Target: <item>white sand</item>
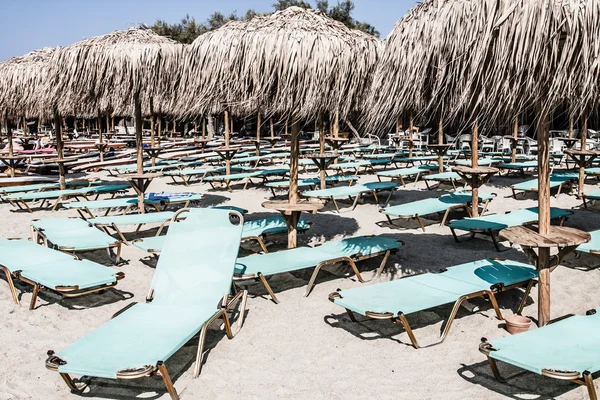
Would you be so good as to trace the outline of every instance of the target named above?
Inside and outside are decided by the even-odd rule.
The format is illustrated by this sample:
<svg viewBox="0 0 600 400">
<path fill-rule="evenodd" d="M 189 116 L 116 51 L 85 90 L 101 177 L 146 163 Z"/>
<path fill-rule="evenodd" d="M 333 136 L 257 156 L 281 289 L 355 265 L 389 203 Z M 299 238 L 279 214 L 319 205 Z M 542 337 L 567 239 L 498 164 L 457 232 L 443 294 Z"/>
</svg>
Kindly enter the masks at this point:
<svg viewBox="0 0 600 400">
<path fill-rule="evenodd" d="M 474 314 L 462 309 L 446 341 L 440 346 L 417 350 L 412 347 L 401 327 L 386 321 L 370 321 L 360 318 L 358 323 L 352 323 L 342 309 L 327 301 L 328 294 L 336 290 L 361 286 L 346 268 L 334 267 L 322 272 L 309 298 L 302 297 L 310 272 L 288 273 L 273 277 L 270 281 L 282 304 L 277 305 L 270 301 L 261 285 L 251 282 L 247 287 L 250 292 L 245 326 L 231 342 L 216 327 L 209 332 L 203 369 L 199 380 L 191 379 L 197 341 L 193 340 L 166 362 L 177 389 L 183 398 L 340 399 L 430 399 L 501 398 L 505 397 L 578 399 L 588 397 L 584 387 L 527 373 L 503 385 L 494 379 L 484 357 L 477 349 L 481 337 L 496 338 L 507 334 L 486 300 L 472 301 L 482 310 Z M 127 274 L 114 291 L 64 301 L 52 294 L 42 294 L 36 310 L 28 311 L 31 289 L 20 284 L 22 306 L 14 306 L 5 280 L 0 281 L 0 313 L 2 371 L 0 375 L 0 399 L 51 399 L 82 398 L 71 394 L 58 375 L 44 368 L 47 349 L 59 350 L 109 319 L 111 315 L 132 301 L 143 302 L 156 264 L 140 250 L 125 245 L 122 256 L 129 263 L 118 268 Z M 477 239 L 466 243 L 455 243 L 448 228 L 434 223 L 421 233 L 414 221 L 407 224 L 411 229 L 380 227 L 375 223 L 384 221 L 376 205 L 370 199 L 353 210 L 337 215 L 330 204 L 323 212 L 308 217 L 316 226 L 299 240 L 312 243 L 354 235 L 381 234 L 404 240 L 407 245 L 390 259 L 381 281 L 489 257 L 501 257 L 527 262 L 522 252 L 514 249 L 498 254 L 490 241 Z M 599 270 L 582 271 L 562 266 L 552 273 L 552 316 L 583 312 L 600 305 L 600 293 L 597 289 Z M 234 191 L 211 191 L 208 185 L 174 186 L 166 178 L 152 182 L 151 191 L 197 191 L 209 194 L 204 204 L 228 204 L 247 208 L 251 219 L 275 215 L 259 205 L 270 193 L 263 188 Z M 161 379 L 156 377 L 127 381 L 93 379 L 85 398 L 168 398 Z M 28 237 L 30 219 L 77 215 L 64 209 L 57 212 L 37 211 L 33 214 L 12 211 L 10 205 L 0 204 L 0 237 Z M 423 343 L 434 341 L 451 306 L 446 306 L 409 316 L 418 339 Z M 488 189 L 499 195 L 489 206 L 492 213 L 536 205 L 535 198 L 513 200 L 505 186 L 524 180 L 520 178 L 496 178 Z M 397 204 L 440 195 L 439 191 L 427 191 L 423 182 L 402 189 L 393 196 L 391 203 Z M 600 229 L 600 219 L 597 212 L 578 210 L 566 225 L 586 230 Z M 520 291 L 498 295 L 501 308 L 510 313 L 518 304 Z M 585 255 L 578 259 L 571 255 L 564 262 L 571 266 L 595 266 L 600 259 Z M 564 194 L 552 200 L 553 206 L 570 208 L 581 205 L 575 197 Z M 371 280 L 379 259 L 358 264 L 364 277 Z M 524 313 L 535 317 L 537 292 L 534 288 Z M 109 265 L 106 252 L 83 253 L 85 257 Z M 280 240 L 272 249 L 284 248 Z M 371 181 L 373 177 L 365 176 L 360 181 Z M 115 341 L 136 339 L 115 337 Z"/>
</svg>

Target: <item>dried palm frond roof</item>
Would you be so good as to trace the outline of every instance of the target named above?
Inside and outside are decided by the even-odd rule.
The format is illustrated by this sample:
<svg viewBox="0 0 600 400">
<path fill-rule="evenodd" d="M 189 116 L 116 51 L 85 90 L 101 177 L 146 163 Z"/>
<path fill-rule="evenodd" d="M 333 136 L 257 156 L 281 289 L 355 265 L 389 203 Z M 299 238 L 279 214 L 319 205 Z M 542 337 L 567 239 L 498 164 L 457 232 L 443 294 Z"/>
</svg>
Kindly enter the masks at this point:
<svg viewBox="0 0 600 400">
<path fill-rule="evenodd" d="M 368 103 L 369 114 L 368 123 L 380 127 L 388 126 L 404 112 L 411 110 L 424 116 L 449 120 L 466 125 L 476 119 L 483 123 L 505 122 L 522 112 L 532 109 L 537 102 L 549 112 L 564 104 L 568 104 L 573 114 L 594 107 L 597 101 L 599 77 L 597 40 L 600 27 L 600 3 L 594 0 L 477 0 L 429 0 L 413 9 L 397 23 L 389 38 L 372 86 Z"/>
<path fill-rule="evenodd" d="M 9 118 L 14 119 L 25 117 L 37 117 L 40 106 L 40 102 L 47 71 L 48 61 L 55 49 L 50 47 L 39 50 L 33 51 L 22 56 L 15 57 L 0 63 L 0 118 L 4 117 L 6 112 Z"/>
<path fill-rule="evenodd" d="M 89 38 L 65 47 L 58 48 L 50 60 L 47 84 L 48 94 L 45 105 L 47 110 L 52 110 L 55 106 L 62 115 L 98 114 L 133 115 L 133 97 L 139 94 L 144 113 L 149 113 L 149 101 L 153 97 L 155 110 L 163 113 L 163 98 L 167 98 L 174 92 L 173 87 L 177 85 L 178 72 L 183 46 L 170 39 L 158 35 L 146 28 L 131 28 L 127 30 L 115 31 L 106 35 Z"/>
<path fill-rule="evenodd" d="M 361 106 L 377 62 L 381 41 L 369 35 L 353 30 L 315 10 L 291 7 L 266 16 L 257 17 L 245 22 L 232 22 L 214 31 L 201 36 L 187 48 L 181 91 L 182 95 L 177 105 L 181 114 L 202 114 L 223 107 L 237 114 L 251 114 L 260 109 L 263 114 L 296 119 L 313 119 L 323 112 L 338 112 L 344 117 Z"/>
</svg>

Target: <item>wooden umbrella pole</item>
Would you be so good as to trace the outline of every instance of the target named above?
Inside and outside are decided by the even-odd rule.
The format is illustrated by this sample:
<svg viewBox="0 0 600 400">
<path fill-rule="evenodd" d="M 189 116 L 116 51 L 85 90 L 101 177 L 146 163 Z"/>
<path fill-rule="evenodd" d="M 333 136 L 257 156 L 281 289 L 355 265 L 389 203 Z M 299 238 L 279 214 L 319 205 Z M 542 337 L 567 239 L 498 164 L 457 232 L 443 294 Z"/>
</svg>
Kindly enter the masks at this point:
<svg viewBox="0 0 600 400">
<path fill-rule="evenodd" d="M 569 120 L 569 134 L 568 138 L 570 139 L 573 137 L 574 125 L 574 120 L 573 115 L 570 115 Z"/>
<path fill-rule="evenodd" d="M 206 131 L 206 122 L 204 117 L 202 117 L 202 139 L 205 139 Z"/>
<path fill-rule="evenodd" d="M 414 111 L 410 110 L 409 115 L 409 144 L 409 157 L 413 157 L 413 133 L 414 127 L 413 112 Z"/>
<path fill-rule="evenodd" d="M 400 133 L 400 120 L 398 119 L 396 119 L 396 125 L 395 134 L 397 137 Z"/>
<path fill-rule="evenodd" d="M 272 118 L 271 117 L 269 121 L 270 127 L 270 134 L 272 140 L 274 137 L 274 127 Z"/>
<path fill-rule="evenodd" d="M 230 137 L 229 114 L 227 110 L 224 113 L 225 133 L 224 131 L 225 137 L 225 147 L 229 149 Z M 231 168 L 231 161 L 228 159 L 226 159 L 226 174 L 230 176 Z"/>
<path fill-rule="evenodd" d="M 99 142 L 101 143 L 103 142 L 102 125 L 102 121 L 100 111 L 98 110 L 97 122 L 97 126 L 99 137 Z"/>
<path fill-rule="evenodd" d="M 260 144 L 261 134 L 260 136 L 261 128 L 261 117 L 260 110 L 259 108 L 257 115 L 257 119 L 256 138 L 257 142 L 256 151 L 257 156 L 260 156 Z"/>
<path fill-rule="evenodd" d="M 114 132 L 115 130 L 115 119 L 113 115 L 111 118 L 111 131 Z"/>
<path fill-rule="evenodd" d="M 142 115 L 140 99 L 138 94 L 134 94 L 134 114 L 135 124 L 136 146 L 137 170 L 138 175 L 143 173 L 143 152 L 142 119 Z M 140 199 L 140 209 L 143 209 L 143 193 Z"/>
<path fill-rule="evenodd" d="M 478 121 L 476 120 L 472 127 L 471 160 L 471 164 L 472 168 L 477 168 L 478 164 Z M 472 177 L 472 216 L 477 218 L 479 215 L 479 198 L 478 194 L 479 182 L 475 181 L 479 179 L 477 175 L 473 174 Z"/>
<path fill-rule="evenodd" d="M 194 134 L 196 138 L 198 134 L 198 124 L 197 120 L 194 120 Z"/>
<path fill-rule="evenodd" d="M 13 139 L 12 131 L 9 118 L 8 116 L 8 112 L 5 112 L 5 116 L 4 120 L 5 124 L 5 128 L 7 133 L 8 149 L 9 153 L 9 157 L 13 157 L 14 154 Z M 14 170 L 11 169 L 11 177 L 14 177 Z"/>
<path fill-rule="evenodd" d="M 28 135 L 29 133 L 27 122 L 25 117 L 23 115 L 22 119 L 23 129 L 25 135 Z"/>
<path fill-rule="evenodd" d="M 59 185 L 61 190 L 66 190 L 66 185 L 64 164 L 62 161 L 64 157 L 64 147 L 62 134 L 61 121 L 61 117 L 56 109 L 54 112 L 54 121 L 56 133 L 57 153 L 58 158 L 59 162 L 58 164 L 59 174 Z"/>
<path fill-rule="evenodd" d="M 106 119 L 106 132 L 108 133 L 110 130 L 110 120 L 109 113 L 107 112 L 105 117 Z"/>
<path fill-rule="evenodd" d="M 516 143 L 517 145 L 518 133 L 518 127 L 519 121 L 518 116 L 514 116 L 513 127 L 513 138 L 514 140 L 512 145 L 511 162 L 516 162 L 517 148 Z"/>
<path fill-rule="evenodd" d="M 158 132 L 157 130 L 158 136 L 158 145 L 160 146 L 161 137 L 162 129 L 162 117 L 159 116 L 158 119 Z"/>
<path fill-rule="evenodd" d="M 296 204 L 298 200 L 298 175 L 299 153 L 299 142 L 300 122 L 293 122 L 292 126 L 291 137 L 290 160 L 290 170 L 289 193 L 289 204 Z M 295 237 L 294 240 L 295 243 Z"/>
<path fill-rule="evenodd" d="M 155 146 L 155 118 L 153 106 L 153 100 L 151 97 L 150 99 L 149 105 L 150 109 L 150 127 L 151 133 L 150 131 L 151 139 L 151 147 L 154 148 Z"/>
<path fill-rule="evenodd" d="M 588 125 L 588 114 L 585 110 L 582 116 L 583 122 L 582 120 L 581 139 L 581 150 L 584 151 L 586 150 L 586 146 Z M 578 193 L 578 197 L 581 199 L 583 195 L 583 191 L 585 182 L 585 165 L 580 165 L 579 172 Z"/>
<path fill-rule="evenodd" d="M 336 111 L 335 115 L 334 126 L 334 137 L 337 138 L 339 137 L 339 111 Z"/>
<path fill-rule="evenodd" d="M 543 235 L 550 233 L 550 172 L 549 129 L 549 119 L 546 111 L 542 107 L 538 102 L 537 109 L 538 118 L 537 131 L 538 153 L 538 193 L 539 233 Z M 538 321 L 540 327 L 548 324 L 550 320 L 550 248 L 539 248 L 538 263 L 537 267 L 539 276 L 538 295 Z"/>
<path fill-rule="evenodd" d="M 320 154 L 324 154 L 325 152 L 325 136 L 324 127 L 323 114 L 320 114 L 319 119 L 319 144 Z M 326 189 L 326 173 L 325 169 L 324 169 L 320 171 L 320 177 L 321 189 Z"/>
<path fill-rule="evenodd" d="M 438 144 L 443 144 L 443 122 L 442 118 L 439 119 L 438 132 Z M 443 173 L 444 168 L 443 165 L 443 155 L 440 151 L 440 153 L 438 157 L 439 169 L 439 173 Z"/>
</svg>

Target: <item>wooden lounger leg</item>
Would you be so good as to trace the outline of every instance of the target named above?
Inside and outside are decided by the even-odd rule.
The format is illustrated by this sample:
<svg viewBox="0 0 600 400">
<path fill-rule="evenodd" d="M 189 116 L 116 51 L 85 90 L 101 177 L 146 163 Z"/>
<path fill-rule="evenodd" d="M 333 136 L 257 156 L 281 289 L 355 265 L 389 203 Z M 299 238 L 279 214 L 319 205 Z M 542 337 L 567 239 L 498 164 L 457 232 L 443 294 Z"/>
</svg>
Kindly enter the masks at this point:
<svg viewBox="0 0 600 400">
<path fill-rule="evenodd" d="M 179 400 L 179 397 L 166 368 L 166 367 L 162 361 L 157 364 L 157 366 L 158 370 L 163 379 L 164 382 L 168 392 L 172 400 Z"/>
<path fill-rule="evenodd" d="M 500 246 L 498 240 L 494 231 L 490 230 L 488 232 L 492 239 L 493 243 L 495 247 L 498 252 L 501 252 Z"/>
<path fill-rule="evenodd" d="M 375 278 L 378 278 L 381 274 L 387 263 L 387 261 L 391 253 L 389 249 L 385 254 L 381 263 L 379 267 L 376 272 Z"/>
<path fill-rule="evenodd" d="M 32 297 L 31 300 L 29 310 L 33 310 L 35 308 L 36 302 L 40 287 L 39 284 L 35 283 L 34 282 L 33 287 Z"/>
<path fill-rule="evenodd" d="M 263 274 L 259 272 L 258 275 L 258 277 L 265 288 L 271 297 L 271 298 L 277 305 L 279 302 L 272 289 L 266 280 Z"/>
<path fill-rule="evenodd" d="M 352 207 L 352 210 L 354 210 L 358 204 L 359 198 L 360 198 L 360 194 L 357 194 L 355 197 Z"/>
<path fill-rule="evenodd" d="M 500 382 L 502 383 L 506 383 L 507 381 L 506 379 L 502 377 L 499 370 L 495 360 L 489 356 L 487 356 L 488 361 L 490 365 L 490 367 L 493 373 L 495 378 Z"/>
<path fill-rule="evenodd" d="M 525 306 L 531 290 L 534 284 L 534 280 L 530 280 L 523 295 L 523 297 L 517 310 L 516 314 L 521 315 L 522 312 Z"/>
<path fill-rule="evenodd" d="M 60 373 L 60 375 L 63 380 L 72 392 L 81 392 L 85 387 L 85 386 L 82 388 L 77 386 L 72 379 L 69 374 L 64 373 Z"/>
<path fill-rule="evenodd" d="M 6 277 L 14 302 L 18 305 L 20 304 L 14 283 L 12 277 L 12 276 L 6 267 L 2 266 L 0 266 L 0 267 L 3 271 Z"/>
<path fill-rule="evenodd" d="M 448 216 L 451 209 L 452 208 L 448 208 L 445 213 L 440 224 L 441 228 L 443 225 L 444 227 Z"/>
<path fill-rule="evenodd" d="M 258 236 L 254 238 L 256 239 L 256 240 L 260 246 L 264 253 L 268 253 L 268 249 L 267 249 L 266 245 L 261 237 Z"/>
<path fill-rule="evenodd" d="M 587 387 L 590 400 L 596 400 L 598 399 L 596 391 L 593 380 L 592 374 L 587 371 L 586 370 L 583 374 L 585 385 Z"/>
<path fill-rule="evenodd" d="M 331 197 L 331 199 L 333 202 L 336 209 L 339 214 L 340 212 L 340 210 L 338 205 L 334 197 Z"/>
<path fill-rule="evenodd" d="M 229 340 L 233 339 L 233 334 L 231 329 L 231 325 L 226 310 L 224 310 L 221 316 L 221 319 L 222 317 L 225 328 L 226 334 Z"/>
<path fill-rule="evenodd" d="M 426 230 L 424 225 L 420 217 L 418 216 L 420 215 L 415 215 L 415 218 L 419 224 L 423 232 L 427 231 Z"/>
</svg>

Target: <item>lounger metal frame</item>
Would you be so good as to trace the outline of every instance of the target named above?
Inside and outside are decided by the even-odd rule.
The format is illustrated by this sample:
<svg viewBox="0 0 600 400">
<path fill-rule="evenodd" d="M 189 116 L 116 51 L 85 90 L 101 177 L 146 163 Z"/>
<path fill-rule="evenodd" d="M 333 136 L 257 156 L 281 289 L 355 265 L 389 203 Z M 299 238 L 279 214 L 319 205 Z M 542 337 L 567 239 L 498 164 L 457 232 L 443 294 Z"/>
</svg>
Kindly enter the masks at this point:
<svg viewBox="0 0 600 400">
<path fill-rule="evenodd" d="M 503 321 L 503 317 L 498 305 L 495 295 L 515 288 L 526 288 L 516 314 L 521 314 L 531 290 L 536 283 L 538 279 L 530 279 L 526 281 L 507 286 L 502 283 L 491 285 L 489 290 L 483 290 L 459 297 L 455 302 L 451 312 L 441 335 L 437 341 L 426 345 L 422 345 L 418 342 L 410 324 L 402 311 L 386 312 L 382 313 L 378 312 L 371 312 L 367 311 L 364 315 L 368 318 L 379 320 L 391 320 L 392 322 L 401 324 L 408 336 L 414 348 L 427 348 L 441 344 L 447 336 L 454 320 L 462 303 L 467 300 L 475 298 L 489 298 L 498 319 Z M 342 298 L 339 290 L 329 295 L 329 299 L 332 303 L 337 298 Z M 346 309 L 348 315 L 352 322 L 358 322 L 352 310 Z M 402 279 L 413 277 L 419 274 L 399 278 Z M 441 269 L 440 272 L 444 272 L 447 269 Z"/>
<path fill-rule="evenodd" d="M 378 278 L 381 274 L 387 263 L 389 256 L 396 253 L 399 249 L 392 249 L 384 251 L 375 253 L 365 256 L 359 253 L 357 255 L 349 257 L 338 257 L 320 262 L 320 263 L 315 266 L 313 272 L 305 290 L 304 297 L 309 296 L 315 284 L 316 279 L 319 272 L 323 267 L 340 263 L 347 263 L 351 268 L 359 282 L 363 283 L 364 281 L 355 263 L 383 255 L 383 259 L 378 268 L 374 279 Z M 274 303 L 279 304 L 279 301 L 271 287 L 262 273 L 258 272 L 257 274 L 234 274 L 234 281 L 253 279 L 256 281 L 260 281 L 269 294 Z M 398 240 L 397 242 L 402 244 L 404 246 L 405 242 Z"/>
<path fill-rule="evenodd" d="M 590 400 L 598 400 L 598 398 L 593 380 L 592 373 L 589 371 L 584 371 L 580 372 L 576 371 L 559 371 L 551 369 L 542 369 L 541 374 L 543 376 L 561 380 L 565 380 L 584 386 L 586 386 Z M 502 376 L 498 368 L 496 360 L 491 357 L 491 353 L 496 350 L 487 340 L 486 338 L 482 338 L 482 342 L 479 346 L 479 351 L 486 356 L 491 369 L 496 379 L 502 383 L 506 383 L 510 379 L 530 371 L 524 371 L 507 378 Z M 574 315 L 570 314 L 551 321 L 550 324 L 564 319 Z M 588 310 L 585 315 L 592 315 L 596 313 L 596 310 Z"/>
</svg>

